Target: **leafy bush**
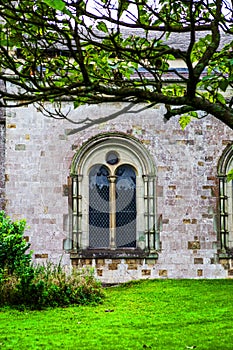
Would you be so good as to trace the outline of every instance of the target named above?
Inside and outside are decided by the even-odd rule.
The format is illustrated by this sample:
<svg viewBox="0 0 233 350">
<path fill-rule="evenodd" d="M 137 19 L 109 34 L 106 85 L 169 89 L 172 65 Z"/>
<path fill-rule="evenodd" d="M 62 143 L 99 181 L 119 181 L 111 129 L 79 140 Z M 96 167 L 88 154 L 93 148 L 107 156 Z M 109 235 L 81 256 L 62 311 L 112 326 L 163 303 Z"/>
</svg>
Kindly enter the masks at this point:
<svg viewBox="0 0 233 350">
<path fill-rule="evenodd" d="M 32 253 L 25 254 L 30 246 L 30 244 L 26 242 L 23 236 L 26 225 L 26 220 L 21 220 L 13 222 L 5 213 L 4 211 L 0 211 L 0 275 L 5 271 L 9 274 L 11 274 L 18 270 L 20 270 L 22 266 L 28 266 L 31 261 L 31 257 Z"/>
<path fill-rule="evenodd" d="M 33 309 L 40 309 L 46 307 L 51 307 L 75 305 L 96 304 L 100 303 L 104 295 L 100 282 L 95 279 L 93 271 L 88 269 L 84 270 L 79 270 L 73 269 L 68 274 L 61 265 L 54 265 L 49 263 L 46 265 L 26 267 L 19 277 L 15 274 L 9 277 L 5 276 L 5 283 L 1 285 L 0 296 L 0 305 L 5 305 L 24 306 Z"/>
<path fill-rule="evenodd" d="M 35 309 L 46 307 L 66 306 L 70 305 L 99 303 L 103 296 L 103 291 L 100 283 L 96 280 L 92 269 L 82 271 L 74 269 L 68 272 L 60 264 L 56 265 L 49 263 L 46 265 L 40 265 L 34 266 L 32 263 L 32 252 L 25 253 L 31 245 L 24 240 L 23 236 L 27 221 L 23 220 L 13 222 L 2 210 L 0 213 L 0 305 L 5 305 L 24 306 Z"/>
</svg>

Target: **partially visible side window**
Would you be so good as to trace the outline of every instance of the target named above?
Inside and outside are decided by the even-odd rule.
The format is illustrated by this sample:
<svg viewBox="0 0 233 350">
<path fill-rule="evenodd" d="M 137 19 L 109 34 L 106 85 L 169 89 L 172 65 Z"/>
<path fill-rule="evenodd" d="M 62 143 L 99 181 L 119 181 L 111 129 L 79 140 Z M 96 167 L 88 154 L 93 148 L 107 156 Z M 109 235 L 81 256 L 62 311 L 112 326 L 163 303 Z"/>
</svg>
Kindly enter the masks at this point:
<svg viewBox="0 0 233 350">
<path fill-rule="evenodd" d="M 219 222 L 220 222 L 219 228 L 220 234 L 220 242 L 222 251 L 228 253 L 233 253 L 233 181 L 227 181 L 227 175 L 230 170 L 233 169 L 233 145 L 229 145 L 225 150 L 219 162 L 218 170 L 219 182 L 219 203 L 220 209 L 219 207 L 220 218 Z"/>
</svg>

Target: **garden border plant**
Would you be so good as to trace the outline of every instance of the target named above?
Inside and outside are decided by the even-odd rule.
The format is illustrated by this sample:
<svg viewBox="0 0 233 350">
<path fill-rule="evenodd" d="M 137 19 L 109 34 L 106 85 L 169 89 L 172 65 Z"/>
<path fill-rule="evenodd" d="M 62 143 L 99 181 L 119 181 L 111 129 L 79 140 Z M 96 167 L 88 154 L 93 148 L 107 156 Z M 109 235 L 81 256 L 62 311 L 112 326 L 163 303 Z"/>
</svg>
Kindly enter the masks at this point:
<svg viewBox="0 0 233 350">
<path fill-rule="evenodd" d="M 9 305 L 19 307 L 27 307 L 33 309 L 39 309 L 45 307 L 51 307 L 83 304 L 95 304 L 101 302 L 104 295 L 101 283 L 95 279 L 94 273 L 94 269 L 73 269 L 66 271 L 61 262 L 57 265 L 48 262 L 44 265 L 34 265 L 32 261 L 32 251 L 28 252 L 30 245 L 23 237 L 26 226 L 26 220 L 12 221 L 2 210 L 0 213 L 0 306 Z"/>
</svg>

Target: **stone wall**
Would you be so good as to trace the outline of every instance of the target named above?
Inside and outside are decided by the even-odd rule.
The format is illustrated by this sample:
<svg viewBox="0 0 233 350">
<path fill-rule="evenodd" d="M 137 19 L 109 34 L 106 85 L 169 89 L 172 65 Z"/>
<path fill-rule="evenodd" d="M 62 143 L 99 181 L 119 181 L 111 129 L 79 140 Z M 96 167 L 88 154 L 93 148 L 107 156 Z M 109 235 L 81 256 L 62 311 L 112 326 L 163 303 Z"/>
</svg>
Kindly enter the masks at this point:
<svg viewBox="0 0 233 350">
<path fill-rule="evenodd" d="M 48 259 L 58 262 L 62 256 L 64 264 L 70 264 L 70 254 L 63 251 L 63 242 L 69 234 L 67 184 L 72 159 L 81 146 L 91 137 L 104 132 L 122 132 L 137 138 L 143 143 L 153 157 L 157 170 L 157 216 L 161 218 L 160 236 L 161 250 L 156 259 L 111 259 L 75 260 L 73 264 L 85 266 L 95 266 L 98 277 L 104 282 L 115 283 L 138 278 L 221 278 L 227 277 L 227 270 L 218 262 L 217 253 L 219 248 L 218 237 L 218 188 L 217 165 L 222 152 L 232 139 L 233 133 L 230 129 L 211 116 L 199 121 L 195 120 L 182 132 L 176 117 L 165 123 L 163 119 L 164 109 L 162 105 L 149 110 L 137 111 L 137 106 L 134 111 L 119 113 L 126 106 L 120 103 L 111 105 L 83 106 L 71 112 L 71 116 L 76 124 L 63 120 L 56 120 L 45 117 L 32 106 L 21 108 L 17 110 L 8 110 L 6 128 L 6 184 L 7 212 L 15 218 L 25 217 L 30 227 L 27 232 L 36 261 L 40 262 Z M 70 108 L 66 104 L 65 109 Z"/>
</svg>

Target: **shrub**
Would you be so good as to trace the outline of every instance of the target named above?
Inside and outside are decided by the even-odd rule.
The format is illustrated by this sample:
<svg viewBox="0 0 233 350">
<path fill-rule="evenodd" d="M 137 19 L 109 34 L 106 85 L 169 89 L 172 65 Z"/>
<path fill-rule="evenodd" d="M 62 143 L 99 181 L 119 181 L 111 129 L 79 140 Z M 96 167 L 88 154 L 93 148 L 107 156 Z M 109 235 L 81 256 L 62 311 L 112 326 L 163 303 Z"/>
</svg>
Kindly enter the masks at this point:
<svg viewBox="0 0 233 350">
<path fill-rule="evenodd" d="M 0 305 L 5 305 L 24 306 L 33 309 L 39 309 L 47 307 L 53 307 L 75 305 L 97 304 L 100 303 L 104 295 L 100 282 L 95 279 L 93 270 L 88 269 L 79 270 L 73 269 L 68 274 L 61 265 L 55 265 L 48 263 L 47 265 L 28 267 L 19 275 L 14 274 L 7 278 L 5 277 L 5 283 L 1 285 L 0 296 Z"/>
<path fill-rule="evenodd" d="M 12 274 L 23 266 L 28 266 L 31 261 L 31 252 L 26 254 L 26 252 L 30 246 L 30 244 L 26 242 L 23 236 L 26 225 L 26 220 L 19 220 L 14 222 L 6 215 L 4 211 L 0 211 L 0 273 L 3 273 L 3 271 L 7 271 L 8 274 Z"/>
<path fill-rule="evenodd" d="M 43 292 L 39 301 L 39 306 L 61 306 L 87 304 L 97 304 L 102 300 L 103 294 L 103 290 L 99 281 L 96 280 L 93 269 L 83 269 L 81 270 L 73 269 L 69 272 L 66 272 L 64 267 L 60 265 L 54 265 L 50 263 L 45 266 L 38 266 L 36 270 L 36 274 L 34 282 L 37 287 L 43 280 Z"/>
<path fill-rule="evenodd" d="M 13 222 L 2 210 L 0 213 L 0 305 L 4 305 L 25 306 L 34 309 L 39 309 L 45 307 L 65 306 L 83 304 L 95 304 L 100 302 L 103 296 L 103 290 L 100 283 L 95 279 L 93 269 L 80 270 L 72 269 L 68 274 L 60 264 L 56 265 L 49 263 L 46 265 L 40 265 L 34 266 L 32 263 L 32 252 L 25 253 L 31 245 L 24 240 L 23 236 L 27 221 L 23 220 Z"/>
</svg>

